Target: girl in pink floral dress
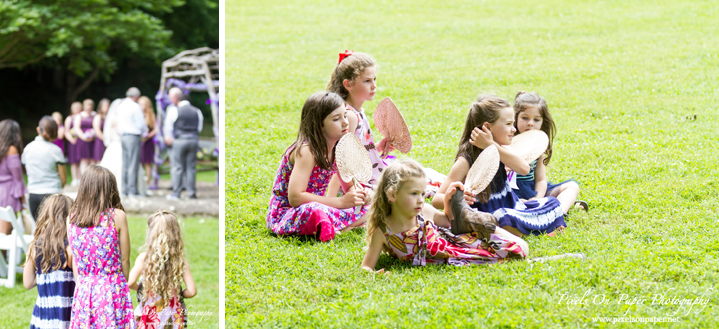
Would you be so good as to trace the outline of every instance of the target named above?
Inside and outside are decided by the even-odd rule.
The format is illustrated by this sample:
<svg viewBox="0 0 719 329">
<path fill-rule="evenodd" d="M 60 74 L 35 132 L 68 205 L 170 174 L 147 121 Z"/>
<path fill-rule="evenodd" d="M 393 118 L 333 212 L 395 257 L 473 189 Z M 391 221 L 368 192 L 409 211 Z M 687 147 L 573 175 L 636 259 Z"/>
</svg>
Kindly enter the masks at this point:
<svg viewBox="0 0 719 329">
<path fill-rule="evenodd" d="M 83 174 L 76 199 L 69 218 L 68 236 L 73 255 L 76 283 L 72 308 L 71 328 L 135 328 L 131 299 L 126 278 L 129 273 L 130 243 L 126 216 L 121 205 L 115 176 L 107 169 L 100 166 L 90 165 Z"/>
<path fill-rule="evenodd" d="M 368 189 L 358 190 L 351 189 L 341 197 L 328 197 L 324 196 L 328 184 L 336 169 L 335 164 L 334 147 L 341 137 L 349 132 L 349 124 L 347 120 L 347 109 L 343 100 L 339 95 L 329 92 L 319 92 L 310 96 L 303 106 L 299 131 L 297 139 L 284 153 L 275 179 L 267 217 L 267 227 L 276 235 L 315 235 L 322 241 L 329 241 L 338 233 L 363 224 L 366 207 L 362 207 L 360 213 L 355 215 L 354 206 L 369 204 Z"/>
<path fill-rule="evenodd" d="M 492 231 L 476 232 L 454 235 L 444 227 L 449 227 L 452 216 L 451 207 L 447 204 L 444 214 L 431 207 L 423 207 L 425 190 L 427 179 L 421 165 L 412 160 L 403 160 L 392 164 L 385 170 L 379 184 L 369 219 L 367 240 L 370 244 L 362 263 L 362 268 L 373 272 L 382 250 L 394 257 L 417 266 L 423 266 L 428 264 L 477 265 L 496 263 L 511 258 L 525 258 L 528 253 L 528 247 L 525 241 L 498 227 Z M 451 193 L 462 184 L 452 185 Z M 384 268 L 376 272 L 384 272 Z"/>
<path fill-rule="evenodd" d="M 173 213 L 165 211 L 160 211 L 150 216 L 147 223 L 148 227 L 147 239 L 143 247 L 144 251 L 139 254 L 131 271 L 128 283 L 130 288 L 137 291 L 138 306 L 135 311 L 135 315 L 138 329 L 165 328 L 182 329 L 187 327 L 187 310 L 183 299 L 195 297 L 197 290 L 188 263 L 184 256 L 184 247 L 179 221 Z M 183 281 L 187 289 L 182 289 Z M 142 275 L 142 282 L 138 281 Z"/>
</svg>

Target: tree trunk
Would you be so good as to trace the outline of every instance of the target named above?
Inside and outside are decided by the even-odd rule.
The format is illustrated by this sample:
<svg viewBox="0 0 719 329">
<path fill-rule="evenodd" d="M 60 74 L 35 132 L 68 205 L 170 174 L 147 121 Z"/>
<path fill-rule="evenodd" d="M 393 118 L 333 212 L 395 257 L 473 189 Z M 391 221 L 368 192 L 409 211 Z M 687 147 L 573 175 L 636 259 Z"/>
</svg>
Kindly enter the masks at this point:
<svg viewBox="0 0 719 329">
<path fill-rule="evenodd" d="M 92 73 L 78 86 L 76 87 L 78 79 L 77 75 L 73 72 L 69 71 L 67 73 L 66 98 L 66 104 L 68 108 L 76 99 L 78 95 L 88 88 L 91 82 L 93 82 L 98 75 L 100 71 L 100 66 L 96 66 Z"/>
</svg>

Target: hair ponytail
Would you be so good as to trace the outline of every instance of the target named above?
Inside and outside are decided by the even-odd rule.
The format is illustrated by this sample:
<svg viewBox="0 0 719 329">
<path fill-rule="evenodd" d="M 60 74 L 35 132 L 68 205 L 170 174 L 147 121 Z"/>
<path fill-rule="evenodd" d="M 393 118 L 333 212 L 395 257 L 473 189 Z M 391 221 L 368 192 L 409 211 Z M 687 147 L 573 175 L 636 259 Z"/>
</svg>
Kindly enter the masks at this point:
<svg viewBox="0 0 719 329">
<path fill-rule="evenodd" d="M 343 81 L 346 80 L 352 81 L 357 77 L 363 73 L 366 68 L 376 65 L 374 59 L 368 54 L 359 52 L 355 52 L 348 56 L 343 58 L 336 66 L 333 71 L 326 90 L 338 94 L 344 100 L 348 99 L 349 94 L 348 90 L 344 87 Z"/>
<path fill-rule="evenodd" d="M 41 119 L 38 125 L 40 134 L 42 138 L 46 141 L 51 142 L 57 139 L 58 131 L 58 126 L 54 119 L 50 116 L 45 115 Z"/>
</svg>

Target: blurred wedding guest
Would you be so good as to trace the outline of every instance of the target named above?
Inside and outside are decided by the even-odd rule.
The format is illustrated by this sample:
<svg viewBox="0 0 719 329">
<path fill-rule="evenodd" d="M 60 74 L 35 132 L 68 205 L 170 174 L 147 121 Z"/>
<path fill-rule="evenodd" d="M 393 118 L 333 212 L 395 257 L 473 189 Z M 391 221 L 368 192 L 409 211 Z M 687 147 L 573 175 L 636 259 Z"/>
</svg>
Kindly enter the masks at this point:
<svg viewBox="0 0 719 329">
<path fill-rule="evenodd" d="M 109 99 L 103 98 L 98 104 L 96 114 L 93 120 L 93 130 L 95 134 L 95 138 L 93 150 L 93 158 L 96 164 L 100 163 L 104 154 L 106 147 L 104 141 L 105 137 L 103 132 L 104 124 L 110 105 Z"/>
<path fill-rule="evenodd" d="M 141 162 L 145 169 L 146 177 L 146 182 L 151 183 L 153 173 L 155 148 L 154 138 L 157 132 L 156 117 L 151 100 L 145 96 L 141 96 L 138 101 L 138 103 L 142 108 L 146 123 L 149 130 L 148 134 L 142 138 L 142 143 Z"/>
<path fill-rule="evenodd" d="M 172 140 L 173 130 L 173 125 L 168 118 L 170 117 L 177 118 L 177 108 L 179 105 L 183 92 L 180 88 L 176 87 L 172 87 L 168 92 L 168 97 L 171 104 L 167 106 L 164 113 L 162 129 L 162 136 L 164 137 L 165 143 L 169 157 L 170 162 L 170 166 L 172 169 L 173 163 L 172 148 L 171 141 L 169 144 L 167 141 Z M 180 184 L 182 185 L 183 181 L 180 178 Z"/>
<path fill-rule="evenodd" d="M 199 137 L 203 124 L 203 116 L 200 110 L 189 103 L 189 95 L 182 94 L 182 101 L 179 102 L 177 112 L 168 112 L 167 123 L 172 126 L 172 135 L 166 135 L 165 140 L 167 144 L 172 146 L 172 161 L 171 176 L 173 188 L 173 193 L 166 198 L 170 199 L 179 199 L 182 188 L 186 189 L 188 198 L 192 199 L 196 198 L 195 180 L 196 172 L 196 163 Z"/>
<path fill-rule="evenodd" d="M 17 213 L 21 210 L 25 201 L 24 195 L 28 192 L 23 179 L 22 167 L 20 159 L 23 149 L 19 125 L 15 120 L 7 119 L 0 122 L 0 193 L 0 207 L 12 207 L 13 211 Z M 0 220 L 0 233 L 10 234 L 12 230 L 12 226 L 10 222 Z"/>
<path fill-rule="evenodd" d="M 93 155 L 95 138 L 95 133 L 93 129 L 94 116 L 97 114 L 93 111 L 95 103 L 90 99 L 85 99 L 83 102 L 83 111 L 81 112 L 74 118 L 73 129 L 78 137 L 77 145 L 77 153 L 80 163 L 79 175 L 82 176 L 86 168 L 90 165 L 94 164 L 94 159 Z"/>
<path fill-rule="evenodd" d="M 52 117 L 58 126 L 57 137 L 55 141 L 53 141 L 54 144 L 61 148 L 61 149 L 66 158 L 67 157 L 65 145 L 65 131 L 63 123 L 63 118 L 61 113 L 59 112 L 53 112 Z"/>
<path fill-rule="evenodd" d="M 79 170 L 79 159 L 77 156 L 77 137 L 73 128 L 75 117 L 82 111 L 82 103 L 78 102 L 73 102 L 71 105 L 71 114 L 66 118 L 64 128 L 65 126 L 65 138 L 68 142 L 66 152 L 71 169 L 71 173 L 72 179 L 71 186 L 79 186 L 80 177 Z"/>
<path fill-rule="evenodd" d="M 134 87 L 130 87 L 126 93 L 126 98 L 118 105 L 117 124 L 117 129 L 120 136 L 122 151 L 122 181 L 123 191 L 120 192 L 125 196 L 142 196 L 138 193 L 137 182 L 138 169 L 140 165 L 141 145 L 141 137 L 148 129 L 141 109 L 137 102 L 140 96 L 139 88 Z"/>
<path fill-rule="evenodd" d="M 28 202 L 32 216 L 37 220 L 38 209 L 44 198 L 49 195 L 53 194 L 62 193 L 62 189 L 66 182 L 66 171 L 65 167 L 66 159 L 62 150 L 52 142 L 57 139 L 58 126 L 51 116 L 44 116 L 39 122 L 37 129 L 38 136 L 32 142 L 27 145 L 22 153 L 21 161 L 25 166 L 28 180 L 27 189 L 29 193 L 29 198 Z"/>
</svg>

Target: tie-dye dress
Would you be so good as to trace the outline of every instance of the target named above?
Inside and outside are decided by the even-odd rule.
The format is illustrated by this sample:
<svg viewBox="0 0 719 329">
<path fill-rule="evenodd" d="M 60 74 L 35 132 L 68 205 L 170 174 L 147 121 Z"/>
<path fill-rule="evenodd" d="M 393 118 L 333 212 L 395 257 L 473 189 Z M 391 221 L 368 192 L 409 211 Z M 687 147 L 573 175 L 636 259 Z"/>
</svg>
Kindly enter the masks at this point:
<svg viewBox="0 0 719 329">
<path fill-rule="evenodd" d="M 481 235 L 475 232 L 453 236 L 448 230 L 438 227 L 432 221 L 426 221 L 418 214 L 417 219 L 418 225 L 407 231 L 399 233 L 392 233 L 387 227 L 383 233 L 387 241 L 384 250 L 392 256 L 401 260 L 410 262 L 416 266 L 424 266 L 428 264 L 447 264 L 456 266 L 471 265 L 479 265 L 495 263 L 511 258 L 522 258 L 526 256 L 519 245 L 512 241 L 506 240 L 495 234 L 490 235 L 489 241 L 483 241 Z"/>
<path fill-rule="evenodd" d="M 333 208 L 317 202 L 311 202 L 303 204 L 298 207 L 292 207 L 289 202 L 288 193 L 289 180 L 294 166 L 289 160 L 289 155 L 292 150 L 288 149 L 283 156 L 277 172 L 266 220 L 268 229 L 278 235 L 292 235 L 313 234 L 320 223 L 312 221 L 308 227 L 308 222 L 313 212 L 320 211 L 326 214 L 326 218 L 334 229 L 336 233 L 358 220 L 367 210 L 367 206 L 362 206 L 361 211 L 355 215 L 355 208 L 341 209 Z M 324 196 L 331 177 L 337 170 L 325 170 L 316 165 L 312 171 L 306 191 L 320 196 Z"/>
<path fill-rule="evenodd" d="M 71 223 L 69 230 L 69 239 L 77 267 L 77 275 L 72 310 L 71 328 L 118 328 L 135 329 L 131 299 L 126 279 L 122 272 L 120 245 L 117 232 L 114 223 L 114 209 L 109 209 L 102 214 L 96 226 L 82 228 Z"/>
</svg>

